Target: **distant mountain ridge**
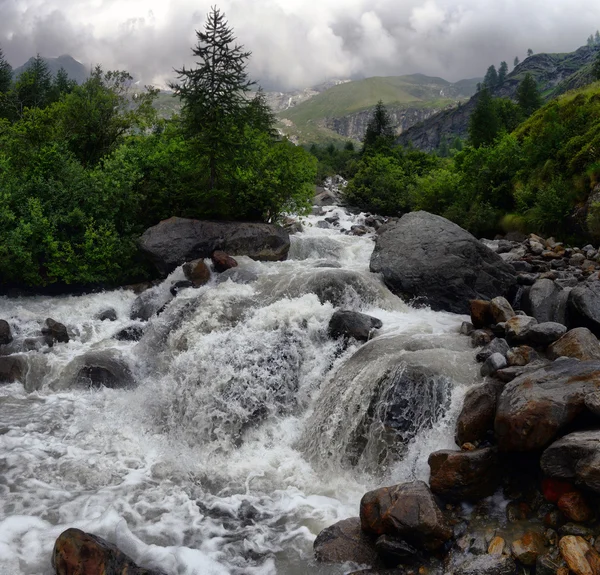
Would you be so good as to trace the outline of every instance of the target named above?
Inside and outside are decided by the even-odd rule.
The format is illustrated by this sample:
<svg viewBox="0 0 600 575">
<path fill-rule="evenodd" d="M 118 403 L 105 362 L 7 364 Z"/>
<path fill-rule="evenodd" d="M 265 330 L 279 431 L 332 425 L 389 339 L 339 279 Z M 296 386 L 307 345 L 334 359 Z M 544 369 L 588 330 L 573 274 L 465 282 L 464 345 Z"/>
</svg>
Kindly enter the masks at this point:
<svg viewBox="0 0 600 575">
<path fill-rule="evenodd" d="M 56 58 L 41 57 L 47 65 L 53 77 L 55 77 L 61 67 L 65 69 L 70 79 L 75 80 L 78 84 L 82 84 L 90 76 L 90 69 L 80 62 L 76 60 L 70 55 L 63 55 Z M 20 75 L 34 62 L 34 57 L 32 57 L 23 65 L 14 69 L 13 74 L 16 79 Z"/>
<path fill-rule="evenodd" d="M 531 74 L 538 84 L 538 88 L 544 100 L 547 101 L 572 89 L 579 88 L 593 81 L 592 68 L 595 57 L 600 50 L 598 46 L 583 46 L 573 52 L 552 54 L 546 53 L 534 54 L 519 64 L 507 76 L 505 81 L 490 92 L 495 97 L 515 99 L 518 86 L 527 73 Z M 467 138 L 470 117 L 478 102 L 478 97 L 476 93 L 468 102 L 444 111 L 425 119 L 420 123 L 410 128 L 399 136 L 397 143 L 404 145 L 410 145 L 425 151 L 433 151 L 440 147 L 443 137 L 450 141 L 456 137 Z"/>
</svg>

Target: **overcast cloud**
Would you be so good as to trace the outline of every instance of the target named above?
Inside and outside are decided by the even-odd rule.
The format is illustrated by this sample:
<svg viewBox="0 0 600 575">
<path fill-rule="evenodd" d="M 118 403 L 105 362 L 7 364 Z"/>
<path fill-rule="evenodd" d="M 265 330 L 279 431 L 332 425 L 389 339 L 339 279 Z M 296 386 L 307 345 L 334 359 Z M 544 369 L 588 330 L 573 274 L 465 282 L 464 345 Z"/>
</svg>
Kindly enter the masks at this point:
<svg viewBox="0 0 600 575">
<path fill-rule="evenodd" d="M 587 36 L 600 27 L 600 2 L 595 0 L 223 0 L 217 4 L 224 11 L 240 42 L 253 52 L 249 73 L 267 89 L 285 89 L 311 86 L 328 79 L 403 74 L 419 72 L 454 80 L 483 75 L 488 65 L 506 59 L 511 67 L 515 55 L 523 59 L 529 47 L 535 52 L 570 51 L 585 43 Z M 146 83 L 162 84 L 173 78 L 172 68 L 190 64 L 190 50 L 195 41 L 194 31 L 202 27 L 206 13 L 216 0 L 0 0 L 0 45 L 12 66 L 22 65 L 31 55 L 57 56 L 66 53 L 87 64 L 102 63 L 105 68 L 127 69 Z"/>
</svg>

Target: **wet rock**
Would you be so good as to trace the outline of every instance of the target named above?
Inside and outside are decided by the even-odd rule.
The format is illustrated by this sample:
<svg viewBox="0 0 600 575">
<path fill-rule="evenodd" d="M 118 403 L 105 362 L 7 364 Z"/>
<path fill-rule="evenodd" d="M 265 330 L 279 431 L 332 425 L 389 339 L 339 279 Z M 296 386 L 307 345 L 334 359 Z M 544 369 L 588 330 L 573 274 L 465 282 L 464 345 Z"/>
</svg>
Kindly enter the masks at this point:
<svg viewBox="0 0 600 575">
<path fill-rule="evenodd" d="M 543 448 L 553 441 L 561 430 L 575 419 L 585 408 L 585 395 L 600 389 L 600 361 L 581 362 L 571 359 L 564 359 L 531 373 L 526 373 L 507 384 L 499 398 L 495 422 L 495 431 L 499 446 L 504 451 L 529 451 Z"/>
<path fill-rule="evenodd" d="M 536 575 L 569 575 L 569 571 L 564 560 L 557 549 L 554 549 L 544 554 L 539 556 L 536 562 L 536 569 L 535 571 Z"/>
<path fill-rule="evenodd" d="M 598 575 L 600 567 L 600 557 L 587 541 L 581 537 L 577 536 L 565 536 L 559 542 L 559 548 L 562 556 L 571 571 L 576 575 Z"/>
<path fill-rule="evenodd" d="M 375 543 L 376 550 L 385 563 L 389 565 L 398 565 L 399 563 L 405 565 L 412 564 L 416 562 L 422 562 L 422 555 L 412 546 L 400 539 L 393 538 L 388 535 L 383 535 L 378 537 Z"/>
<path fill-rule="evenodd" d="M 421 211 L 405 214 L 396 224 L 387 224 L 377 240 L 370 264 L 371 271 L 382 274 L 385 282 L 394 293 L 403 297 L 418 298 L 435 309 L 461 313 L 470 313 L 469 301 L 473 299 L 488 299 L 505 294 L 516 281 L 514 269 L 503 262 L 498 255 L 457 225 L 441 217 Z"/>
<path fill-rule="evenodd" d="M 345 310 L 341 310 L 334 313 L 329 323 L 328 330 L 330 337 L 334 338 L 343 337 L 349 337 L 354 338 L 360 341 L 368 341 L 373 335 L 375 330 L 381 328 L 383 324 L 379 319 L 357 312 Z"/>
<path fill-rule="evenodd" d="M 552 344 L 564 335 L 567 330 L 566 326 L 555 322 L 545 322 L 530 326 L 525 335 L 525 336 L 529 343 L 540 346 L 546 346 Z"/>
<path fill-rule="evenodd" d="M 134 379 L 129 367 L 119 352 L 113 349 L 105 349 L 94 351 L 90 351 L 72 360 L 60 377 L 52 386 L 55 389 L 69 389 L 74 387 L 93 388 L 105 387 L 112 388 L 119 388 L 130 387 L 134 385 Z"/>
<path fill-rule="evenodd" d="M 358 225 L 353 225 L 355 226 L 351 226 L 350 233 L 352 235 L 359 236 L 363 236 L 367 234 L 369 230 L 364 226 Z"/>
<path fill-rule="evenodd" d="M 453 575 L 515 575 L 517 568 L 513 557 L 498 555 L 481 555 L 467 561 L 458 567 L 453 571 Z"/>
<path fill-rule="evenodd" d="M 405 540 L 419 548 L 434 550 L 443 546 L 452 536 L 452 531 L 446 522 L 429 488 L 424 482 L 418 481 L 389 487 L 385 487 L 369 492 L 363 496 L 360 507 L 361 528 L 368 534 L 375 536 L 388 535 Z"/>
<path fill-rule="evenodd" d="M 135 562 L 116 547 L 99 537 L 72 528 L 63 532 L 56 541 L 52 556 L 52 564 L 57 575 L 162 575 L 158 572 L 141 568 Z"/>
<path fill-rule="evenodd" d="M 482 329 L 494 323 L 494 319 L 492 315 L 490 301 L 474 299 L 469 302 L 471 321 L 475 329 Z"/>
<path fill-rule="evenodd" d="M 499 536 L 495 536 L 491 541 L 489 545 L 487 550 L 488 554 L 493 555 L 503 555 L 506 548 L 506 542 L 503 538 Z"/>
<path fill-rule="evenodd" d="M 600 282 L 593 282 L 586 285 L 576 287 L 570 292 L 568 302 L 568 317 L 569 327 L 587 327 L 596 337 L 600 337 Z"/>
<path fill-rule="evenodd" d="M 506 337 L 509 343 L 514 344 L 522 343 L 526 342 L 528 331 L 538 322 L 534 317 L 524 316 L 517 315 L 506 322 Z"/>
<path fill-rule="evenodd" d="M 594 334 L 586 328 L 576 328 L 569 331 L 548 348 L 547 352 L 549 359 L 555 359 L 559 357 L 569 357 L 579 359 L 584 361 L 589 360 L 600 360 L 600 343 Z"/>
<path fill-rule="evenodd" d="M 223 283 L 226 281 L 230 280 L 234 283 L 241 284 L 248 284 L 253 282 L 258 279 L 258 275 L 250 270 L 242 268 L 236 267 L 238 268 L 232 268 L 218 275 L 216 279 L 216 283 L 219 284 Z"/>
<path fill-rule="evenodd" d="M 318 221 L 316 224 L 317 228 L 324 229 L 331 229 L 331 227 L 332 227 L 330 223 L 326 221 Z"/>
<path fill-rule="evenodd" d="M 465 396 L 463 407 L 457 421 L 456 432 L 456 443 L 459 445 L 469 442 L 478 442 L 484 440 L 489 433 L 493 430 L 497 403 L 497 399 L 502 390 L 502 386 L 496 383 L 489 383 L 480 385 L 469 390 Z"/>
<path fill-rule="evenodd" d="M 474 327 L 472 323 L 468 322 L 462 322 L 459 333 L 462 335 L 469 336 L 473 333 L 474 329 Z"/>
<path fill-rule="evenodd" d="M 179 280 L 181 281 L 174 282 L 171 286 L 169 290 L 172 296 L 176 297 L 181 290 L 189 288 L 194 287 L 193 283 L 188 280 Z"/>
<path fill-rule="evenodd" d="M 0 356 L 0 383 L 12 383 L 18 381 L 23 381 L 23 378 L 27 369 L 27 363 L 24 357 L 20 355 L 9 355 L 7 356 Z"/>
<path fill-rule="evenodd" d="M 544 539 L 539 533 L 530 531 L 526 533 L 523 537 L 513 542 L 511 546 L 512 555 L 516 560 L 525 565 L 530 566 L 535 566 L 537 558 L 545 551 L 545 544 Z"/>
<path fill-rule="evenodd" d="M 336 194 L 332 191 L 328 190 L 324 190 L 316 195 L 313 199 L 313 205 L 321 207 L 326 206 L 333 206 L 339 204 L 339 199 Z"/>
<path fill-rule="evenodd" d="M 481 367 L 481 372 L 482 377 L 493 376 L 497 371 L 506 367 L 507 365 L 507 361 L 503 354 L 498 353 L 494 353 L 489 357 L 487 358 Z"/>
<path fill-rule="evenodd" d="M 201 258 L 208 258 L 216 251 L 224 251 L 231 254 L 248 256 L 259 261 L 278 261 L 286 259 L 290 246 L 289 234 L 282 227 L 271 224 L 239 222 L 225 222 L 203 221 L 173 217 L 147 229 L 138 241 L 139 248 L 154 264 L 162 275 L 166 275 L 185 262 Z"/>
<path fill-rule="evenodd" d="M 541 459 L 541 467 L 545 474 L 551 477 L 566 480 L 579 482 L 600 494 L 600 431 L 584 431 L 572 433 L 558 440 L 545 450 Z"/>
<path fill-rule="evenodd" d="M 218 250 L 213 253 L 211 257 L 212 262 L 214 267 L 217 272 L 221 273 L 238 266 L 238 262 L 234 258 L 230 256 L 226 253 Z"/>
<path fill-rule="evenodd" d="M 540 359 L 539 355 L 532 347 L 523 345 L 509 350 L 506 355 L 509 366 L 525 366 L 532 362 Z"/>
<path fill-rule="evenodd" d="M 561 309 L 561 299 L 560 295 L 563 290 L 550 279 L 538 279 L 527 292 L 522 303 L 524 311 L 541 323 L 548 322 L 552 322 L 565 323 L 564 313 Z"/>
<path fill-rule="evenodd" d="M 49 317 L 46 321 L 44 326 L 41 331 L 44 336 L 51 338 L 52 342 L 67 343 L 69 342 L 69 336 L 65 325 L 56 321 Z"/>
<path fill-rule="evenodd" d="M 471 333 L 471 340 L 473 347 L 479 347 L 484 346 L 488 344 L 492 341 L 493 337 L 493 333 L 488 329 L 477 329 Z"/>
<path fill-rule="evenodd" d="M 547 477 L 542 482 L 542 490 L 544 498 L 549 502 L 553 503 L 557 503 L 561 496 L 565 494 L 574 491 L 575 489 L 572 483 L 551 477 Z M 548 467 L 551 475 L 554 475 L 554 469 Z M 545 471 L 546 467 L 542 466 Z"/>
<path fill-rule="evenodd" d="M 10 326 L 6 320 L 0 319 L 0 345 L 5 345 L 11 343 L 13 339 Z"/>
<path fill-rule="evenodd" d="M 487 345 L 481 350 L 477 354 L 475 359 L 479 362 L 483 362 L 487 360 L 490 356 L 496 353 L 506 356 L 510 348 L 509 348 L 508 344 L 505 339 L 501 338 L 496 338 Z"/>
<path fill-rule="evenodd" d="M 584 400 L 585 406 L 589 411 L 595 415 L 600 417 L 600 392 L 594 392 L 587 395 Z"/>
<path fill-rule="evenodd" d="M 123 329 L 116 333 L 113 337 L 120 341 L 138 341 L 142 338 L 144 331 L 142 327 L 133 325 L 135 326 L 129 326 Z"/>
<path fill-rule="evenodd" d="M 557 504 L 560 510 L 564 514 L 566 518 L 579 523 L 585 523 L 593 519 L 594 514 L 581 492 L 574 491 L 562 495 L 559 499 Z"/>
<path fill-rule="evenodd" d="M 165 296 L 157 294 L 152 291 L 145 291 L 134 300 L 130 313 L 130 320 L 136 320 L 147 321 L 162 310 L 173 298 L 172 294 Z"/>
<path fill-rule="evenodd" d="M 493 494 L 498 484 L 499 475 L 497 451 L 493 448 L 487 448 L 471 451 L 438 451 L 431 454 L 428 460 L 431 472 L 429 484 L 432 492 L 447 500 L 460 502 L 465 500 L 476 501 Z"/>
<path fill-rule="evenodd" d="M 503 297 L 496 297 L 491 300 L 490 305 L 490 310 L 492 315 L 494 319 L 494 323 L 498 323 L 507 322 L 510 318 L 514 317 L 515 313 L 512 307 L 508 301 Z"/>
<path fill-rule="evenodd" d="M 195 287 L 201 287 L 210 281 L 211 274 L 209 269 L 204 260 L 205 259 L 198 259 L 185 263 L 182 268 L 185 278 Z"/>
<path fill-rule="evenodd" d="M 117 314 L 116 310 L 113 309 L 115 308 L 108 308 L 98 313 L 96 317 L 99 321 L 116 321 L 117 319 Z"/>
<path fill-rule="evenodd" d="M 574 536 L 580 536 L 589 539 L 593 536 L 593 531 L 589 528 L 582 525 L 577 524 L 570 522 L 559 527 L 559 533 L 561 536 L 565 536 L 569 535 Z"/>
<path fill-rule="evenodd" d="M 339 522 L 321 531 L 315 540 L 313 546 L 316 560 L 327 563 L 339 563 L 352 562 L 364 565 L 376 566 L 380 563 L 373 540 L 362 531 L 359 518 L 351 518 Z"/>
</svg>

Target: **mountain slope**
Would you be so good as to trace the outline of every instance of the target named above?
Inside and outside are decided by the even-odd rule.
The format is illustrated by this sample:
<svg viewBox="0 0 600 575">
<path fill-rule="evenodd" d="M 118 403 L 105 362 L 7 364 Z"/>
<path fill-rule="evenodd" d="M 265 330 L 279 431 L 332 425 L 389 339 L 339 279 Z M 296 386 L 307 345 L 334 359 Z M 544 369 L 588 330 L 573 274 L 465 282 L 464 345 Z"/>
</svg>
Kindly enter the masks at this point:
<svg viewBox="0 0 600 575">
<path fill-rule="evenodd" d="M 475 91 L 478 79 L 466 80 L 453 84 L 441 78 L 431 77 L 420 74 L 403 76 L 381 77 L 368 78 L 363 80 L 340 83 L 294 106 L 278 112 L 283 132 L 296 138 L 302 142 L 319 141 L 329 139 L 362 139 L 371 110 L 379 100 L 383 101 L 391 115 L 399 133 L 418 122 L 445 108 L 470 97 Z"/>
<path fill-rule="evenodd" d="M 591 67 L 600 48 L 584 46 L 572 53 L 550 54 L 541 53 L 531 56 L 517 66 L 507 77 L 504 83 L 492 91 L 492 96 L 514 99 L 519 85 L 528 72 L 533 76 L 545 101 L 552 99 L 569 90 L 581 87 L 592 81 Z M 478 96 L 476 93 L 467 103 L 445 110 L 402 133 L 398 139 L 398 144 L 411 145 L 421 150 L 430 151 L 438 149 L 444 137 L 450 141 L 457 136 L 467 139 L 470 116 L 477 104 Z"/>
<path fill-rule="evenodd" d="M 78 84 L 82 84 L 89 76 L 89 69 L 84 65 L 69 55 L 63 55 L 56 58 L 42 58 L 46 63 L 53 77 L 57 74 L 61 67 L 65 69 L 70 79 L 75 80 Z M 16 79 L 21 74 L 31 65 L 34 60 L 33 56 L 26 63 L 19 67 L 14 69 L 13 74 Z"/>
</svg>

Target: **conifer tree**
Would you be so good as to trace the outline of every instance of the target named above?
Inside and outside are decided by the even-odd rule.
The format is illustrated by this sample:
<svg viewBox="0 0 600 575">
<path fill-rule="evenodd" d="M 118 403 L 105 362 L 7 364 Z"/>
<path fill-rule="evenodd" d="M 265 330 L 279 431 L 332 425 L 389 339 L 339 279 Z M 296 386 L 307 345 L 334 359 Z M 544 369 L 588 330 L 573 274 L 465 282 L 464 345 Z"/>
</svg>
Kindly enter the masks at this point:
<svg viewBox="0 0 600 575">
<path fill-rule="evenodd" d="M 491 90 L 495 88 L 498 84 L 498 74 L 494 65 L 491 65 L 488 69 L 484 78 L 484 84 L 487 88 Z"/>
<path fill-rule="evenodd" d="M 469 135 L 471 143 L 474 147 L 486 146 L 492 144 L 499 132 L 501 124 L 496 105 L 487 86 L 484 86 L 478 95 L 477 104 L 470 118 L 469 131 Z"/>
<path fill-rule="evenodd" d="M 531 74 L 527 73 L 517 89 L 517 99 L 518 103 L 526 117 L 530 116 L 534 112 L 542 105 L 542 100 L 535 81 Z"/>
<path fill-rule="evenodd" d="M 527 51 L 527 57 L 531 57 L 533 55 L 533 51 L 530 47 Z"/>
<path fill-rule="evenodd" d="M 368 123 L 363 141 L 363 152 L 367 151 L 371 149 L 376 150 L 385 147 L 390 147 L 393 143 L 395 136 L 392 125 L 391 119 L 382 100 L 379 100 Z"/>
<path fill-rule="evenodd" d="M 0 47 L 0 93 L 4 94 L 8 92 L 12 83 L 12 68 L 5 58 L 2 50 Z"/>
<path fill-rule="evenodd" d="M 21 112 L 25 108 L 43 108 L 49 103 L 51 96 L 51 74 L 48 65 L 38 53 L 32 62 L 16 81 L 15 86 L 15 93 L 18 106 Z"/>
<path fill-rule="evenodd" d="M 499 68 L 498 73 L 498 83 L 501 84 L 505 81 L 507 73 L 508 73 L 508 66 L 506 62 L 502 61 Z"/>
<path fill-rule="evenodd" d="M 517 55 L 514 59 L 513 63 L 514 67 L 517 67 L 519 65 L 520 61 Z"/>
<path fill-rule="evenodd" d="M 595 59 L 592 69 L 592 75 L 595 81 L 596 80 L 600 80 L 600 53 L 598 53 Z"/>
<path fill-rule="evenodd" d="M 183 103 L 182 113 L 189 136 L 194 140 L 200 152 L 208 157 L 210 174 L 210 190 L 215 189 L 218 185 L 219 167 L 220 160 L 230 155 L 237 142 L 235 127 L 244 113 L 248 102 L 247 93 L 254 83 L 249 80 L 246 71 L 246 62 L 251 53 L 244 50 L 243 46 L 238 45 L 232 29 L 218 8 L 213 7 L 207 18 L 203 31 L 196 31 L 198 42 L 192 51 L 196 59 L 197 68 L 175 70 L 181 83 L 172 83 L 171 87 Z"/>
</svg>

